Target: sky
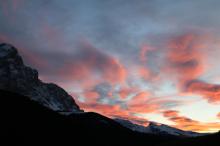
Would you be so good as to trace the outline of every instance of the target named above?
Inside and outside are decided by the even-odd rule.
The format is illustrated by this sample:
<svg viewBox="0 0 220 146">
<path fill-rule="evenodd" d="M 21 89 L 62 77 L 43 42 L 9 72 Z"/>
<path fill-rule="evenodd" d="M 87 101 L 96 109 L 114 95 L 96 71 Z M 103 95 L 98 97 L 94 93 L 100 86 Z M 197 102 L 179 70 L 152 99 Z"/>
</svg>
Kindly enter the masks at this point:
<svg viewBox="0 0 220 146">
<path fill-rule="evenodd" d="M 39 78 L 45 82 L 53 82 L 64 88 L 71 95 L 82 109 L 99 113 L 112 118 L 121 118 L 129 120 L 137 124 L 146 125 L 151 121 L 170 125 L 180 129 L 201 132 L 215 132 L 220 130 L 220 68 L 219 64 L 220 46 L 220 0 L 137 0 L 61 0 L 0 0 L 0 42 L 10 43 L 18 49 L 26 64 L 35 68 L 39 71 Z"/>
</svg>

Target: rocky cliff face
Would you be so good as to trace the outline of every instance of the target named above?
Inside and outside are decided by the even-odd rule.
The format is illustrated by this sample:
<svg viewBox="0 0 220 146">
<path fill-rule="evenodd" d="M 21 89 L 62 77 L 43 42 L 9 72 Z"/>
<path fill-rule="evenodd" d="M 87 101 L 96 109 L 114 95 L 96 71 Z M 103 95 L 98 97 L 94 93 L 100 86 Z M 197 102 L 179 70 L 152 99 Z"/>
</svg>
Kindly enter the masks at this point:
<svg viewBox="0 0 220 146">
<path fill-rule="evenodd" d="M 49 83 L 44 83 L 38 79 L 38 74 L 37 70 L 31 68 L 24 65 L 23 61 L 17 50 L 12 46 L 8 44 L 0 44 L 0 89 L 6 90 L 14 92 L 30 97 L 31 99 L 39 102 L 45 106 L 55 111 L 64 112 L 76 112 L 81 111 L 78 106 L 70 95 L 57 85 Z"/>
</svg>

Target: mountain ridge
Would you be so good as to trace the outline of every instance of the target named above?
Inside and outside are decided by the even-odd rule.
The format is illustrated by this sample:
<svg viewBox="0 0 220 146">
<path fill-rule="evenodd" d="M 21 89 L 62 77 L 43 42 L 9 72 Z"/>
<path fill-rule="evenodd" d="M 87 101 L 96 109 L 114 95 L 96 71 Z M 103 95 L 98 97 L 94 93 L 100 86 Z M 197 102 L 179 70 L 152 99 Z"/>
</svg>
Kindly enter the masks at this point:
<svg viewBox="0 0 220 146">
<path fill-rule="evenodd" d="M 196 137 L 200 136 L 209 135 L 205 133 L 199 133 L 190 131 L 186 131 L 175 128 L 167 125 L 150 121 L 148 126 L 144 126 L 132 123 L 131 121 L 117 118 L 118 119 L 114 119 L 115 121 L 119 123 L 123 126 L 128 128 L 134 131 L 138 131 L 138 132 L 151 134 L 160 135 L 170 135 L 184 137 Z"/>
<path fill-rule="evenodd" d="M 0 89 L 1 89 L 14 92 L 30 97 L 31 99 L 39 102 L 45 106 L 55 111 L 76 112 L 82 112 L 82 111 L 71 96 L 63 89 L 58 86 L 58 85 L 51 83 L 45 83 L 41 81 L 38 77 L 38 73 L 37 70 L 32 68 L 25 65 L 24 64 L 22 58 L 19 54 L 16 48 L 9 44 L 3 43 L 1 44 L 0 45 Z"/>
</svg>

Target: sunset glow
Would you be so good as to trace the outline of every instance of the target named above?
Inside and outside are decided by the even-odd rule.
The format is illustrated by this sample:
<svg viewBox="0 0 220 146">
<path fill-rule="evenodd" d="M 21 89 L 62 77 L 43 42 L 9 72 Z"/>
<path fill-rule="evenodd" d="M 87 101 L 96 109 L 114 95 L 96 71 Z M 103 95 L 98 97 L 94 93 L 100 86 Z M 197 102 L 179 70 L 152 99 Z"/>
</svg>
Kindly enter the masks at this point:
<svg viewBox="0 0 220 146">
<path fill-rule="evenodd" d="M 73 96 L 79 106 L 86 111 L 91 111 L 100 113 L 111 118 L 121 118 L 129 120 L 137 124 L 146 125 L 151 121 L 170 125 L 180 129 L 201 132 L 216 132 L 220 130 L 220 67 L 219 63 L 220 49 L 220 9 L 216 7 L 209 7 L 220 5 L 220 1 L 216 0 L 187 1 L 161 0 L 144 0 L 136 1 L 128 0 L 124 3 L 118 0 L 102 1 L 96 0 L 92 1 L 56 0 L 51 1 L 37 0 L 32 1 L 26 0 L 0 0 L 0 43 L 4 42 L 12 44 L 17 47 L 25 63 L 38 69 L 41 80 L 48 82 L 53 82 L 61 86 Z"/>
</svg>

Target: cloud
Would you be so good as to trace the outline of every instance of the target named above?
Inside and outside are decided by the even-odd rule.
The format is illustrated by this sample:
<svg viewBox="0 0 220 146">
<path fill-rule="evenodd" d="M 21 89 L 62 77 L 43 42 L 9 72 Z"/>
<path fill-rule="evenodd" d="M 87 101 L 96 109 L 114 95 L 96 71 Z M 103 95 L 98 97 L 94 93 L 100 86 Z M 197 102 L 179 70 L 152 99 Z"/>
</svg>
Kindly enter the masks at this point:
<svg viewBox="0 0 220 146">
<path fill-rule="evenodd" d="M 141 92 L 135 95 L 130 102 L 130 105 L 133 105 L 143 103 L 148 101 L 149 97 L 150 95 L 151 97 L 151 93 L 144 91 L 142 92 Z"/>
<path fill-rule="evenodd" d="M 124 99 L 128 97 L 128 96 L 137 92 L 138 90 L 138 89 L 127 87 L 123 88 L 121 88 L 118 92 L 118 93 L 120 97 L 120 98 Z"/>
<path fill-rule="evenodd" d="M 204 57 L 201 52 L 203 48 L 204 49 L 205 45 L 206 44 L 202 43 L 203 37 L 203 36 L 191 33 L 190 33 L 171 38 L 171 39 L 168 45 L 168 48 L 169 52 L 168 52 L 166 57 L 167 61 L 167 71 L 171 73 L 175 73 L 176 76 L 181 86 L 182 86 L 188 81 L 198 78 L 204 71 L 204 65 L 203 63 Z"/>
<path fill-rule="evenodd" d="M 97 92 L 93 91 L 90 91 L 82 93 L 84 94 L 84 97 L 91 98 L 95 99 L 99 97 L 99 94 Z"/>
<path fill-rule="evenodd" d="M 215 131 L 219 129 L 220 127 L 220 123 L 215 122 L 211 123 L 205 123 L 198 121 L 192 119 L 187 117 L 183 116 L 180 115 L 179 111 L 171 110 L 167 110 L 169 111 L 165 111 L 162 113 L 164 117 L 168 118 L 170 121 L 174 122 L 174 125 L 170 125 L 176 127 L 176 128 L 180 128 L 180 129 L 200 132 Z"/>
<path fill-rule="evenodd" d="M 217 115 L 217 116 L 220 120 L 220 111 Z"/>
<path fill-rule="evenodd" d="M 118 116 L 129 116 L 129 112 L 125 110 L 124 110 L 119 106 L 121 105 L 112 105 L 106 104 L 96 103 L 92 103 L 92 104 L 80 102 L 79 104 L 80 106 L 81 107 L 87 111 L 91 111 L 99 113 L 105 115 L 109 117 L 112 117 L 117 115 Z"/>
<path fill-rule="evenodd" d="M 138 116 L 135 116 L 132 112 L 127 110 L 120 107 L 120 105 L 112 105 L 97 103 L 91 103 L 93 104 L 85 103 L 81 103 L 83 102 L 79 103 L 80 107 L 81 107 L 87 111 L 91 111 L 99 113 L 107 116 L 111 118 L 119 118 L 131 121 L 132 122 L 141 125 L 145 125 L 145 127 L 148 123 L 148 120 L 146 118 L 142 118 Z"/>
<path fill-rule="evenodd" d="M 169 110 L 167 111 L 166 111 L 163 113 L 164 117 L 169 117 L 167 118 L 171 117 L 175 117 L 178 116 L 179 112 L 174 110 Z"/>
<path fill-rule="evenodd" d="M 220 85 L 207 83 L 203 81 L 197 80 L 191 80 L 193 81 L 189 81 L 185 86 L 186 93 L 187 92 L 196 93 L 201 95 L 211 103 L 220 103 Z"/>
<path fill-rule="evenodd" d="M 146 44 L 142 45 L 142 46 L 140 50 L 139 57 L 140 61 L 144 64 L 148 62 L 149 60 L 148 55 L 155 50 L 155 48 L 149 45 Z"/>
<path fill-rule="evenodd" d="M 99 81 L 100 79 L 112 84 L 121 83 L 125 82 L 126 76 L 127 76 L 125 67 L 120 63 L 118 59 L 117 59 L 112 56 L 110 56 L 96 48 L 87 42 L 84 42 L 79 45 L 77 51 L 76 49 L 71 59 L 67 60 L 65 66 L 60 69 L 60 73 L 64 76 L 68 77 L 73 80 L 79 80 L 79 81 L 83 80 L 87 80 L 89 79 L 84 77 L 93 77 Z"/>
<path fill-rule="evenodd" d="M 138 72 L 139 76 L 146 80 L 149 80 L 151 77 L 151 71 L 147 68 L 143 66 L 141 66 L 138 68 Z"/>
<path fill-rule="evenodd" d="M 150 92 L 142 91 L 143 92 L 138 92 L 131 100 L 127 101 L 127 109 L 133 112 L 138 113 L 146 114 L 147 113 L 156 113 L 162 110 L 171 108 L 184 105 L 187 103 L 182 101 L 167 98 L 161 97 L 154 97 Z"/>
<path fill-rule="evenodd" d="M 150 93 L 145 91 L 140 92 L 140 91 L 135 95 L 131 96 L 131 99 L 127 99 L 115 96 L 120 94 L 120 90 L 115 90 L 108 84 L 100 84 L 95 87 L 95 88 L 88 92 L 84 93 L 85 101 L 78 101 L 78 103 L 81 107 L 87 111 L 93 111 L 106 115 L 110 117 L 117 118 L 121 117 L 139 124 L 147 125 L 147 121 L 146 118 L 142 118 L 138 116 L 136 116 L 136 114 L 140 114 L 155 113 L 160 111 L 163 109 L 171 108 L 169 107 L 171 106 L 166 104 L 174 103 L 176 104 L 177 102 L 173 100 L 164 99 L 152 98 Z"/>
<path fill-rule="evenodd" d="M 83 97 L 84 97 L 86 101 L 84 101 L 91 104 L 92 103 L 96 103 L 98 99 L 100 96 L 98 92 L 94 91 L 84 91 L 83 93 Z"/>
<path fill-rule="evenodd" d="M 178 88 L 180 89 L 180 92 L 193 93 L 199 94 L 211 103 L 219 103 L 220 99 L 220 95 L 219 97 L 220 91 L 220 85 L 208 83 L 203 81 L 199 80 L 200 76 L 206 71 L 206 66 L 205 62 L 207 63 L 206 54 L 205 56 L 205 51 L 207 51 L 208 42 L 211 37 L 209 35 L 203 34 L 204 35 L 193 33 L 190 33 L 182 35 L 170 39 L 170 41 L 168 46 L 168 50 L 169 50 L 166 57 L 167 61 L 167 65 L 165 67 L 166 73 L 173 74 L 174 77 L 176 77 L 177 81 Z"/>
<path fill-rule="evenodd" d="M 150 102 L 149 98 L 151 95 L 151 93 L 144 91 L 142 92 L 140 92 L 135 95 L 132 99 L 128 101 L 127 105 L 127 109 L 130 111 L 134 112 L 135 113 L 150 113 L 158 110 L 159 109 L 159 105 L 156 103 L 154 103 Z"/>
<path fill-rule="evenodd" d="M 161 50 L 156 47 L 156 45 L 150 45 L 146 43 L 145 43 L 143 44 L 142 44 L 139 51 L 138 61 L 139 62 L 135 64 L 137 72 L 140 78 L 144 79 L 146 81 L 152 81 L 156 79 L 157 78 L 160 71 L 160 67 L 162 66 L 160 54 L 161 54 Z"/>
</svg>

